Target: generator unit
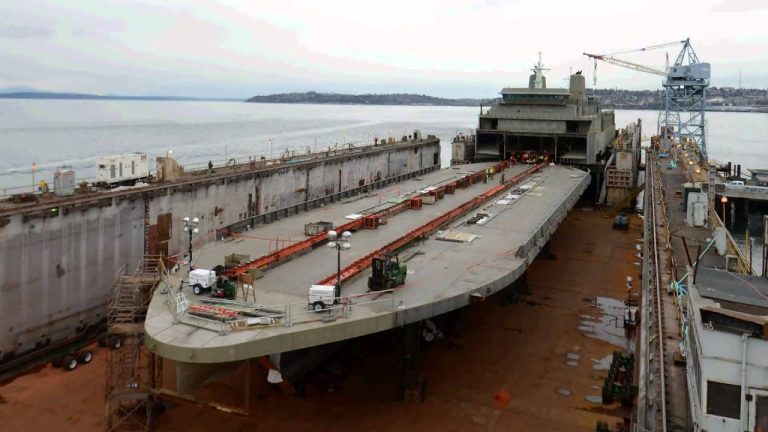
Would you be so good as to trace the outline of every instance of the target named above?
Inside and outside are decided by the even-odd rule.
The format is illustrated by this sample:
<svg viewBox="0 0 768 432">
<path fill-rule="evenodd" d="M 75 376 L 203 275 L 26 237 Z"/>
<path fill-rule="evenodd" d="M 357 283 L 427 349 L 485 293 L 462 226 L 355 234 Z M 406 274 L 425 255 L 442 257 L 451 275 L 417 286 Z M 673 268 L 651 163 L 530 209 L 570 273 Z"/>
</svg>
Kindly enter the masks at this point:
<svg viewBox="0 0 768 432">
<path fill-rule="evenodd" d="M 149 164 L 147 154 L 143 153 L 132 153 L 130 154 L 101 157 L 97 159 L 97 168 L 96 181 L 99 183 L 105 183 L 113 186 L 133 184 L 137 181 L 143 180 L 149 178 Z"/>
</svg>

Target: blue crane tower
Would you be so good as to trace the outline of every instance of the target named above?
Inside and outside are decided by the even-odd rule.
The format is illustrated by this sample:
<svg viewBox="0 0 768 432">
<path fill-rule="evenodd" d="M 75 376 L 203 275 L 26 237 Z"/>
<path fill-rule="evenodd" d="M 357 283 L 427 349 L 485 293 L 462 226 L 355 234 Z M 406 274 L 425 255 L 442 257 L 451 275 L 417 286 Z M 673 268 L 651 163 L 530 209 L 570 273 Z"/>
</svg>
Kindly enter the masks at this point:
<svg viewBox="0 0 768 432">
<path fill-rule="evenodd" d="M 603 55 L 583 53 L 594 61 L 594 78 L 596 83 L 597 60 L 603 61 L 634 70 L 664 76 L 662 84 L 665 94 L 664 105 L 659 113 L 658 127 L 666 145 L 672 137 L 677 142 L 689 140 L 694 143 L 699 153 L 700 163 L 706 164 L 708 160 L 706 135 L 705 108 L 710 80 L 710 63 L 701 62 L 690 44 L 690 39 L 678 41 L 631 50 L 622 51 Z M 662 70 L 631 62 L 615 57 L 617 55 L 653 50 L 678 45 L 683 45 L 673 65 L 668 65 Z"/>
</svg>

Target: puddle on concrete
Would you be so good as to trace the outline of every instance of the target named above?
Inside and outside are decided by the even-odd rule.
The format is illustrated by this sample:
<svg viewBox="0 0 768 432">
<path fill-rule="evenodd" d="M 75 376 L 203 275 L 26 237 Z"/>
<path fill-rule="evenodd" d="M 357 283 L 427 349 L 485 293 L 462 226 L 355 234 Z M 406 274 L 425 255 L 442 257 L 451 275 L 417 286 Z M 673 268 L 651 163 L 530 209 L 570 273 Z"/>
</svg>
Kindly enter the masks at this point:
<svg viewBox="0 0 768 432">
<path fill-rule="evenodd" d="M 581 324 L 578 328 L 586 336 L 607 342 L 615 346 L 623 348 L 627 348 L 627 339 L 625 335 L 625 331 L 622 326 L 625 304 L 620 300 L 604 297 L 596 297 L 594 302 L 603 314 L 592 318 L 596 320 L 582 320 Z"/>
<path fill-rule="evenodd" d="M 600 386 L 596 385 L 592 385 L 591 388 L 591 389 L 596 390 L 601 390 Z"/>
<path fill-rule="evenodd" d="M 609 355 L 601 359 L 591 359 L 593 364 L 593 370 L 609 370 L 612 362 L 612 355 Z"/>
<path fill-rule="evenodd" d="M 564 388 L 558 388 L 556 392 L 560 395 L 563 396 L 570 396 L 572 393 L 570 389 Z"/>
<path fill-rule="evenodd" d="M 566 364 L 572 367 L 576 367 L 580 364 L 576 361 L 570 360 L 566 362 Z"/>
<path fill-rule="evenodd" d="M 601 404 L 602 404 L 602 398 L 601 396 L 591 395 L 587 395 L 586 397 L 585 395 L 586 400 L 592 403 Z"/>
<path fill-rule="evenodd" d="M 566 357 L 570 360 L 578 360 L 580 359 L 580 355 L 578 354 L 569 352 L 569 353 L 566 354 Z"/>
<path fill-rule="evenodd" d="M 637 250 L 641 250 L 642 248 L 642 244 L 636 244 L 635 246 Z"/>
</svg>

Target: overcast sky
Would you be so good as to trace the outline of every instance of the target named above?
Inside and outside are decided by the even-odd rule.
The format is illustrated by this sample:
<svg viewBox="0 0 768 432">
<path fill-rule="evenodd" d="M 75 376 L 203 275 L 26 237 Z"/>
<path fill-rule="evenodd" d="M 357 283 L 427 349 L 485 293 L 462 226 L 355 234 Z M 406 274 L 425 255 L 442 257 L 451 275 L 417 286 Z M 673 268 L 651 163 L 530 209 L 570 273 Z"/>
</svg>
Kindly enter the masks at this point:
<svg viewBox="0 0 768 432">
<path fill-rule="evenodd" d="M 415 92 L 447 97 L 493 97 L 504 86 L 526 86 L 530 68 L 542 51 L 550 87 L 563 85 L 570 70 L 585 69 L 592 87 L 592 68 L 581 52 L 608 53 L 690 38 L 700 59 L 712 63 L 712 86 L 738 86 L 740 70 L 743 87 L 768 88 L 768 0 L 535 0 L 363 0 L 339 1 L 245 0 L 123 1 L 101 0 L 0 0 L 0 87 L 25 86 L 46 90 L 135 95 L 172 95 L 243 98 L 264 93 L 311 90 L 350 93 Z M 659 89 L 661 78 L 600 63 L 597 69 L 597 88 Z M 621 57 L 658 68 L 664 68 L 664 50 Z M 672 61 L 680 48 L 669 48 Z"/>
</svg>

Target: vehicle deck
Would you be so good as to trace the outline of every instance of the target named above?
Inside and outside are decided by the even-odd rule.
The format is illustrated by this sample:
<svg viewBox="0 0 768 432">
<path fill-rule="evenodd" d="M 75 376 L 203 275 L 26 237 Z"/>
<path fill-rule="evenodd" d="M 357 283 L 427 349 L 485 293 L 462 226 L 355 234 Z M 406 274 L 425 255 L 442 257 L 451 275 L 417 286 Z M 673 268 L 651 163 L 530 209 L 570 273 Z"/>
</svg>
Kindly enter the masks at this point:
<svg viewBox="0 0 768 432">
<path fill-rule="evenodd" d="M 523 273 L 589 183 L 589 173 L 562 166 L 549 166 L 525 179 L 511 189 L 527 184 L 531 189 L 510 204 L 494 204 L 504 193 L 450 225 L 459 232 L 479 235 L 474 241 L 462 243 L 436 240 L 434 236 L 410 247 L 420 252 L 407 261 L 408 271 L 406 282 L 393 293 L 378 293 L 354 298 L 351 305 L 324 313 L 308 311 L 307 294 L 309 286 L 336 272 L 336 252 L 322 247 L 277 266 L 255 282 L 256 303 L 285 312 L 286 318 L 276 324 L 221 334 L 215 328 L 198 328 L 175 322 L 167 301 L 171 295 L 158 291 L 152 301 L 145 325 L 148 347 L 161 356 L 182 362 L 211 363 L 234 361 L 334 342 L 381 331 L 441 314 L 468 305 L 472 297 L 484 298 L 509 285 Z M 358 231 L 351 237 L 352 250 L 342 252 L 342 267 L 486 191 L 499 183 L 500 173 L 494 179 L 463 189 L 419 210 L 408 210 L 395 216 L 379 229 Z M 304 223 L 324 220 L 339 225 L 345 216 L 377 205 L 380 198 L 376 195 L 354 201 L 333 204 L 253 229 L 246 235 L 261 238 L 302 238 Z M 244 237 L 242 241 L 213 243 L 199 252 L 195 262 L 198 268 L 222 263 L 224 256 L 233 253 L 248 253 L 254 258 L 268 251 L 268 242 Z M 465 165 L 442 170 L 395 185 L 402 192 L 413 191 L 448 180 L 461 173 L 478 171 L 485 165 Z M 367 272 L 343 285 L 342 296 L 364 295 L 367 291 Z M 490 212 L 493 216 L 485 225 L 463 225 L 464 220 L 479 211 Z M 503 172 L 508 179 L 530 167 L 518 164 Z M 199 300 L 185 287 L 184 292 L 194 304 Z M 335 319 L 322 320 L 330 315 Z"/>
</svg>

